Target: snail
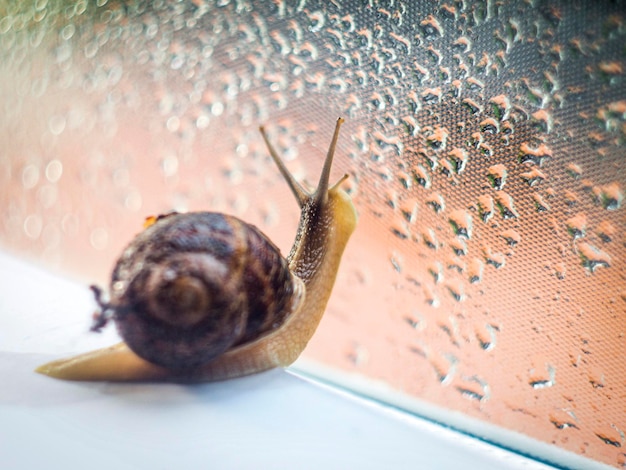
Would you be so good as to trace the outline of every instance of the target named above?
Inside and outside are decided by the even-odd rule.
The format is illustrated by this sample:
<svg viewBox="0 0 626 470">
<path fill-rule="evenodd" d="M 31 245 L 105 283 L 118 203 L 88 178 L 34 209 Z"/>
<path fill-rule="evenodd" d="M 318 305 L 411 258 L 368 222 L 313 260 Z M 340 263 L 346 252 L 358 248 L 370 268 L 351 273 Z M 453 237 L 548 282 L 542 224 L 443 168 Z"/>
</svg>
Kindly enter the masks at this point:
<svg viewBox="0 0 626 470">
<path fill-rule="evenodd" d="M 328 186 L 331 166 L 343 118 L 338 118 L 317 188 L 309 192 L 294 179 L 272 146 L 263 127 L 260 131 L 269 152 L 300 206 L 301 216 L 294 244 L 288 256 L 283 258 L 278 248 L 257 228 L 233 216 L 211 212 L 174 213 L 150 219 L 147 227 L 131 242 L 117 261 L 110 282 L 110 300 L 104 301 L 102 290 L 92 285 L 98 307 L 92 329 L 98 331 L 112 320 L 116 325 L 123 343 L 42 365 L 36 371 L 58 379 L 85 381 L 213 381 L 229 379 L 289 365 L 298 357 L 314 333 L 327 305 L 344 249 L 356 225 L 357 215 L 350 197 L 340 186 L 349 175 L 344 175 L 334 186 Z"/>
</svg>

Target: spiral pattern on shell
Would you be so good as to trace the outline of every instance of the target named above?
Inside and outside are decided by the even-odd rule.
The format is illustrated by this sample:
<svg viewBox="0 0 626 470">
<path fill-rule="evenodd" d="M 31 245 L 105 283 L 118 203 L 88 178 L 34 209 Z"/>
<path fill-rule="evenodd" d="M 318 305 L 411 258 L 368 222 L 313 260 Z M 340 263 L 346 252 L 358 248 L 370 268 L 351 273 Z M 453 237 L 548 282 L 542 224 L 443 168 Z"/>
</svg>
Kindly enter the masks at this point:
<svg viewBox="0 0 626 470">
<path fill-rule="evenodd" d="M 170 368 L 192 368 L 208 362 L 234 347 L 251 341 L 281 326 L 299 302 L 296 282 L 278 248 L 257 228 L 235 217 L 211 212 L 166 215 L 137 236 L 126 249 L 116 264 L 112 275 L 110 308 L 114 309 L 114 318 L 120 335 L 136 354 L 151 362 Z"/>
</svg>

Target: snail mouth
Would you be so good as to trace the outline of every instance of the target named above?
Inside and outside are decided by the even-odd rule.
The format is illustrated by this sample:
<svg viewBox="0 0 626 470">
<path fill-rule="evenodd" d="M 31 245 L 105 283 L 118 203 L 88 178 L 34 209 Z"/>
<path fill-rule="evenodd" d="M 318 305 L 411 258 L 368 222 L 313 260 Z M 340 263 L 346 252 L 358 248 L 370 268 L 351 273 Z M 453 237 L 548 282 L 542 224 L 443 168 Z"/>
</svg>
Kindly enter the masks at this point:
<svg viewBox="0 0 626 470">
<path fill-rule="evenodd" d="M 157 296 L 159 307 L 152 310 L 153 314 L 161 320 L 169 324 L 179 327 L 188 328 L 196 325 L 205 319 L 210 308 L 211 302 L 209 291 L 204 283 L 198 278 L 191 276 L 179 276 L 160 288 Z"/>
</svg>

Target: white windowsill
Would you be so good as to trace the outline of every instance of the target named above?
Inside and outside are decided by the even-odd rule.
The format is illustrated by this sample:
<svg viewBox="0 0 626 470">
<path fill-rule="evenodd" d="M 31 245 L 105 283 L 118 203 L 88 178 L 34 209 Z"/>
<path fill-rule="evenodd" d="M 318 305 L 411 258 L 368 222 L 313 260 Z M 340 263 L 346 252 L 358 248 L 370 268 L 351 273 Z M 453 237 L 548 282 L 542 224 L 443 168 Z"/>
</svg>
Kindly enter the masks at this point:
<svg viewBox="0 0 626 470">
<path fill-rule="evenodd" d="M 127 469 L 213 468 L 272 469 L 444 469 L 469 468 L 492 469 L 547 469 L 552 467 L 413 416 L 311 381 L 287 371 L 279 370 L 231 381 L 204 385 L 78 383 L 62 382 L 35 374 L 32 368 L 47 360 L 113 343 L 116 339 L 113 327 L 100 336 L 86 332 L 93 303 L 88 288 L 51 275 L 38 268 L 0 253 L 0 372 L 3 384 L 0 388 L 0 461 L 6 469 L 54 468 Z"/>
</svg>

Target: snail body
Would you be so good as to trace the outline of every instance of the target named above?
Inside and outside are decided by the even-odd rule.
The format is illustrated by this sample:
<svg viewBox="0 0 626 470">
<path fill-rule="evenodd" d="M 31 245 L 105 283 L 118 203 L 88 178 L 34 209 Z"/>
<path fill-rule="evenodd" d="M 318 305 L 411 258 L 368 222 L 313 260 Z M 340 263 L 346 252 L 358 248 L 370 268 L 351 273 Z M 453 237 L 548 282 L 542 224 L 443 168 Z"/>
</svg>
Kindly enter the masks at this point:
<svg viewBox="0 0 626 470">
<path fill-rule="evenodd" d="M 294 244 L 287 258 L 283 258 L 278 248 L 257 228 L 233 216 L 211 212 L 161 215 L 133 240 L 116 263 L 110 285 L 110 299 L 104 302 L 99 288 L 92 287 L 100 310 L 94 315 L 94 329 L 98 330 L 113 319 L 124 343 L 43 365 L 36 371 L 56 378 L 74 380 L 144 381 L 151 380 L 200 381 L 223 380 L 290 365 L 300 354 L 313 334 L 323 314 L 334 283 L 341 256 L 356 223 L 356 212 L 348 194 L 339 187 L 347 175 L 332 187 L 328 184 L 331 166 L 342 118 L 337 123 L 317 189 L 309 193 L 290 174 L 270 143 L 262 127 L 261 132 L 270 153 L 297 200 L 302 212 Z"/>
</svg>

